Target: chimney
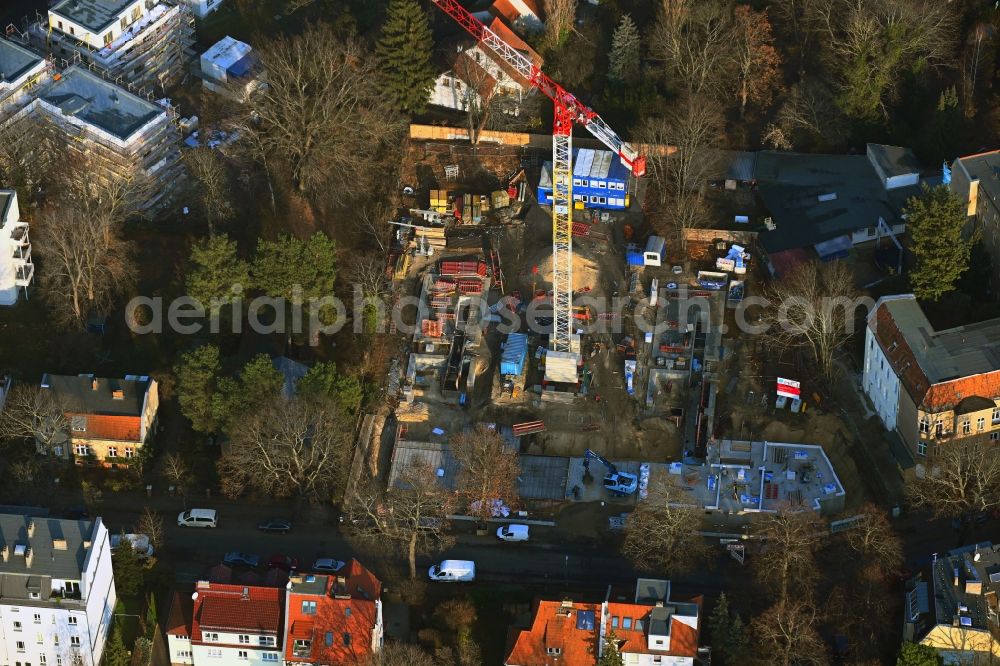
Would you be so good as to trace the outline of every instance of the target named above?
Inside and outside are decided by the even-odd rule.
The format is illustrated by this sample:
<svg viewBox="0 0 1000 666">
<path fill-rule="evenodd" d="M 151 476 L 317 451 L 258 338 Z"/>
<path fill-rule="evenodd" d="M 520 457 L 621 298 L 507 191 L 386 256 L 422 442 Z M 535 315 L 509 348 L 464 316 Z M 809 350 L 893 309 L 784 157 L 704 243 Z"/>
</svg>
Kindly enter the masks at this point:
<svg viewBox="0 0 1000 666">
<path fill-rule="evenodd" d="M 30 568 L 32 564 L 34 551 L 30 546 L 26 548 L 25 561 L 26 567 Z"/>
<path fill-rule="evenodd" d="M 97 391 L 98 389 L 98 381 L 95 377 L 92 381 L 92 391 Z"/>
<path fill-rule="evenodd" d="M 92 544 L 92 542 L 88 539 L 89 540 L 84 540 L 82 543 L 84 549 L 86 550 L 90 548 Z"/>
<path fill-rule="evenodd" d="M 29 538 L 32 538 L 34 536 L 35 528 L 35 523 L 33 518 L 29 518 L 27 525 L 27 533 Z"/>
<path fill-rule="evenodd" d="M 68 545 L 66 539 L 62 538 L 54 538 L 52 542 L 52 546 L 53 550 L 65 551 L 68 549 Z"/>
<path fill-rule="evenodd" d="M 116 389 L 112 392 L 112 396 L 114 400 L 124 400 L 125 395 L 123 389 Z"/>
<path fill-rule="evenodd" d="M 245 586 L 244 586 L 242 590 L 241 599 L 244 600 L 249 600 L 250 596 L 250 594 L 249 587 Z"/>
<path fill-rule="evenodd" d="M 954 566 L 953 571 L 953 585 L 957 587 L 960 583 L 959 574 L 959 568 Z"/>
<path fill-rule="evenodd" d="M 0 549 L 0 557 L 2 557 L 3 562 L 8 562 L 10 554 L 10 549 L 8 545 L 4 544 Z"/>
</svg>

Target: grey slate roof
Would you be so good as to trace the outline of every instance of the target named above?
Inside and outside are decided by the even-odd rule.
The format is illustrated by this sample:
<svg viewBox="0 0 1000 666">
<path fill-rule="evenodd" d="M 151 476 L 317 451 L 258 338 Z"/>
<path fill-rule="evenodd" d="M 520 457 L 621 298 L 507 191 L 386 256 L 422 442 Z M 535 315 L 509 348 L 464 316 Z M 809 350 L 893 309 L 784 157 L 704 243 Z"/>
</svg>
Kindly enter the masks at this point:
<svg viewBox="0 0 1000 666">
<path fill-rule="evenodd" d="M 150 382 L 149 378 L 132 380 L 110 378 L 92 378 L 88 376 L 46 375 L 43 379 L 43 386 L 48 386 L 60 399 L 64 400 L 68 408 L 79 413 L 125 416 L 138 416 L 142 414 L 143 401 Z M 122 399 L 114 399 L 114 390 L 122 390 L 124 394 Z M 95 391 L 93 381 L 98 383 Z"/>
<path fill-rule="evenodd" d="M 993 151 L 960 158 L 958 160 L 968 173 L 971 179 L 978 179 L 980 189 L 986 192 L 991 199 L 995 202 L 1000 195 L 1000 151 Z"/>
<path fill-rule="evenodd" d="M 41 57 L 25 48 L 8 40 L 0 38 L 0 81 L 8 83 L 12 82 L 43 61 Z"/>
<path fill-rule="evenodd" d="M 11 583 L 7 574 L 16 574 L 74 580 L 80 580 L 88 550 L 84 546 L 84 541 L 92 541 L 95 523 L 91 521 L 76 521 L 51 518 L 34 518 L 12 514 L 0 514 L 0 547 L 6 545 L 9 550 L 7 561 L 0 560 L 0 572 L 3 587 L 0 594 L 8 597 Z M 27 566 L 25 558 L 14 553 L 17 544 L 27 544 L 33 553 L 31 567 Z M 55 548 L 53 542 L 59 539 L 66 540 L 66 549 Z M 33 534 L 29 536 L 29 522 L 34 523 Z"/>
</svg>

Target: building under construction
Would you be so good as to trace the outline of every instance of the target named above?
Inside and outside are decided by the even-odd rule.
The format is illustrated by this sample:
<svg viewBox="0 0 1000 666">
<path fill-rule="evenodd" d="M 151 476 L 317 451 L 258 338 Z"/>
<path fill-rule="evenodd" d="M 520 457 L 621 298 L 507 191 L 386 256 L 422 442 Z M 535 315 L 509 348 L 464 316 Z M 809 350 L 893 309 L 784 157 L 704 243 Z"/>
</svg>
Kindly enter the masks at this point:
<svg viewBox="0 0 1000 666">
<path fill-rule="evenodd" d="M 41 132 L 50 134 L 54 143 L 65 145 L 85 162 L 92 178 L 123 179 L 136 184 L 144 192 L 140 204 L 147 210 L 161 201 L 183 177 L 179 137 L 174 110 L 128 92 L 85 68 L 74 66 L 55 76 L 50 84 L 38 88 L 34 99 L 9 121 L 11 127 L 23 127 L 25 132 Z M 43 137 L 38 134 L 41 145 Z"/>
<path fill-rule="evenodd" d="M 31 101 L 33 90 L 50 79 L 52 72 L 51 64 L 38 55 L 19 44 L 0 38 L 0 125 Z"/>
<path fill-rule="evenodd" d="M 81 64 L 100 71 L 107 79 L 133 92 L 161 94 L 169 87 L 181 81 L 186 74 L 188 64 L 194 56 L 194 19 L 186 5 L 162 0 L 60 0 L 50 9 L 46 17 L 39 16 L 26 32 L 25 39 L 59 65 Z"/>
</svg>

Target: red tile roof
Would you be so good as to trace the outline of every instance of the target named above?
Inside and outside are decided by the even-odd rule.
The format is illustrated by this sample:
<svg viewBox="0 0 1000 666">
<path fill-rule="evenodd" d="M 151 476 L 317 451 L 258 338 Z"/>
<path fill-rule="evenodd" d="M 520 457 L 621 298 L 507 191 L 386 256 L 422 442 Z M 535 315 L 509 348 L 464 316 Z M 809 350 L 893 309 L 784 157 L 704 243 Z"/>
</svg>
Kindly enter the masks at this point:
<svg viewBox="0 0 1000 666">
<path fill-rule="evenodd" d="M 496 16 L 488 27 L 492 31 L 510 46 L 526 55 L 535 65 L 541 67 L 543 60 L 540 55 L 535 51 L 500 18 Z"/>
<path fill-rule="evenodd" d="M 579 666 L 595 664 L 602 620 L 606 622 L 605 629 L 610 634 L 614 617 L 619 619 L 614 629 L 622 653 L 647 654 L 678 657 L 696 657 L 699 640 L 699 630 L 686 624 L 675 616 L 671 618 L 669 651 L 648 650 L 647 634 L 652 606 L 645 604 L 623 603 L 608 603 L 608 618 L 601 617 L 602 603 L 574 603 L 569 614 L 561 613 L 563 603 L 556 601 L 538 601 L 531 628 L 520 631 L 505 662 L 507 666 Z M 590 610 L 595 616 L 593 629 L 577 629 L 577 613 Z M 702 596 L 690 601 L 698 606 L 698 616 L 701 616 Z M 630 629 L 625 629 L 623 618 L 631 618 Z M 549 648 L 559 648 L 559 655 L 549 655 Z M 642 620 L 641 628 L 637 628 L 636 620 Z"/>
<path fill-rule="evenodd" d="M 520 0 L 528 9 L 530 14 L 523 13 L 515 6 L 511 0 L 496 0 L 491 7 L 491 11 L 498 16 L 501 16 L 509 22 L 514 23 L 519 19 L 533 14 L 535 18 L 541 19 L 541 14 L 536 3 L 532 0 Z"/>
<path fill-rule="evenodd" d="M 86 414 L 86 431 L 73 431 L 73 437 L 83 439 L 102 439 L 124 441 L 129 441 L 140 443 L 141 421 L 139 416 L 118 416 Z M 76 414 L 66 414 L 71 419 Z"/>
<path fill-rule="evenodd" d="M 297 663 L 315 663 L 332 666 L 356 664 L 371 651 L 372 633 L 379 619 L 378 601 L 381 591 L 381 582 L 356 560 L 351 560 L 342 572 L 341 581 L 335 576 L 316 576 L 317 580 L 326 578 L 325 594 L 297 591 L 294 579 L 289 594 L 285 660 Z M 294 655 L 294 642 L 296 640 L 311 640 L 310 656 L 302 657 Z M 316 614 L 304 614 L 301 607 L 304 601 L 316 602 Z"/>
<path fill-rule="evenodd" d="M 282 599 L 283 590 L 275 588 L 199 582 L 196 587 L 197 597 L 194 602 L 191 638 L 193 642 L 202 641 L 203 630 L 236 632 L 240 630 L 257 633 L 280 633 L 282 628 L 281 618 L 283 606 Z"/>
</svg>

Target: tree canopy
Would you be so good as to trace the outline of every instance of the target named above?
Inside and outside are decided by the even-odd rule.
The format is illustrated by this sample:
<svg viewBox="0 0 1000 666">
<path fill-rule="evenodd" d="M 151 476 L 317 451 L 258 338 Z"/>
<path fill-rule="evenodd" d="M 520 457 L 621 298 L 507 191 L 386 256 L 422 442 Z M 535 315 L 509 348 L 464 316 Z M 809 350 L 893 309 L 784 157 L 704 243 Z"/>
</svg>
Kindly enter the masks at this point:
<svg viewBox="0 0 1000 666">
<path fill-rule="evenodd" d="M 380 38 L 376 46 L 378 66 L 385 93 L 393 97 L 398 108 L 407 113 L 420 113 L 425 110 L 436 76 L 435 69 L 431 61 L 433 50 L 433 41 L 426 11 L 414 0 L 391 0 Z"/>
<path fill-rule="evenodd" d="M 925 186 L 921 195 L 912 197 L 907 202 L 905 209 L 908 230 L 912 240 L 912 251 L 916 258 L 916 265 L 911 271 L 909 277 L 913 292 L 919 299 L 936 300 L 954 289 L 958 280 L 968 267 L 972 242 L 963 234 L 968 219 L 964 204 L 945 184 L 934 187 Z"/>
</svg>

